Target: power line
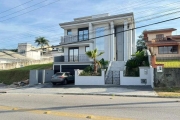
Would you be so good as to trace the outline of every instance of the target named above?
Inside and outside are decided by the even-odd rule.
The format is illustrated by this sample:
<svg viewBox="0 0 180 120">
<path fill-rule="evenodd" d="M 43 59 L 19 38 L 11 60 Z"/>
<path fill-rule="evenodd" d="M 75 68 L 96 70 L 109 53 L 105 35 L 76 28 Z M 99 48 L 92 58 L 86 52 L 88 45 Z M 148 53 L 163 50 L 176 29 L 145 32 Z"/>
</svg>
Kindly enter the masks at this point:
<svg viewBox="0 0 180 120">
<path fill-rule="evenodd" d="M 135 22 L 137 23 L 143 21 L 153 19 L 151 18 L 143 20 L 140 21 Z M 32 36 L 28 35 L 26 36 L 30 37 Z M 162 16 L 164 15 L 160 16 L 159 17 L 164 17 Z M 153 17 L 156 18 L 157 18 L 157 17 Z M 23 36 L 22 35 L 22 37 L 23 37 Z M 13 38 L 14 38 L 14 37 L 13 36 Z"/>
<path fill-rule="evenodd" d="M 7 18 L 9 19 L 1 20 L 0 22 L 6 21 L 12 19 L 13 18 L 17 18 L 15 17 L 21 16 L 25 14 L 29 13 L 42 8 L 57 2 L 61 0 L 56 0 L 56 1 L 49 3 L 40 7 L 29 11 L 18 15 L 13 17 Z"/>
<path fill-rule="evenodd" d="M 156 16 L 151 18 L 145 19 L 138 21 L 137 21 L 132 24 L 138 23 L 140 22 L 149 20 L 154 19 L 161 17 L 165 17 L 163 16 L 174 14 L 180 12 L 180 11 L 176 11 L 176 12 L 169 13 L 164 15 Z M 109 29 L 104 29 L 107 30 Z M 133 23 L 129 23 L 131 24 Z M 29 42 L 28 40 L 27 42 Z M 103 27 L 103 26 L 102 25 L 102 27 Z M 58 35 L 59 37 L 59 34 Z M 30 42 L 31 42 L 31 41 L 30 40 Z"/>
<path fill-rule="evenodd" d="M 85 41 L 93 40 L 94 39 L 103 37 L 108 36 L 115 34 L 127 32 L 128 31 L 137 29 L 145 27 L 154 25 L 166 22 L 174 20 L 180 19 L 180 17 L 176 17 L 176 18 L 169 19 L 162 21 L 149 24 L 145 25 L 130 29 L 121 31 L 119 32 L 112 33 L 97 37 L 91 38 Z M 77 43 L 80 41 L 76 42 L 75 42 L 64 44 L 62 45 L 72 44 Z M 55 45 L 57 46 L 52 46 L 54 47 L 63 46 L 61 45 Z M 42 48 L 34 50 L 35 51 L 39 50 Z M 24 51 L 27 52 L 31 52 L 29 51 Z M 18 54 L 16 53 L 11 53 L 14 54 Z M 47 47 L 45 48 L 49 48 L 51 47 Z M 2 55 L 0 55 L 0 56 L 4 56 Z"/>
<path fill-rule="evenodd" d="M 40 4 L 47 1 L 48 0 L 43 0 L 45 1 L 42 1 L 38 3 L 33 5 L 20 10 L 14 12 L 1 17 L 0 18 L 3 18 L 14 14 L 22 11 L 30 8 Z"/>
<path fill-rule="evenodd" d="M 32 2 L 34 0 L 29 0 L 31 1 L 28 1 L 19 5 L 18 5 L 14 7 L 1 12 L 0 13 L 1 14 L 9 11 L 19 7 L 28 3 Z"/>
<path fill-rule="evenodd" d="M 32 36 L 26 35 L 29 37 L 30 37 Z M 147 0 L 146 3 L 147 5 Z M 136 1 L 135 2 L 136 4 Z M 152 1 L 151 0 L 151 2 L 152 2 Z M 139 3 L 138 2 L 138 4 L 139 4 Z M 126 8 L 127 8 L 127 7 L 126 6 Z"/>
</svg>

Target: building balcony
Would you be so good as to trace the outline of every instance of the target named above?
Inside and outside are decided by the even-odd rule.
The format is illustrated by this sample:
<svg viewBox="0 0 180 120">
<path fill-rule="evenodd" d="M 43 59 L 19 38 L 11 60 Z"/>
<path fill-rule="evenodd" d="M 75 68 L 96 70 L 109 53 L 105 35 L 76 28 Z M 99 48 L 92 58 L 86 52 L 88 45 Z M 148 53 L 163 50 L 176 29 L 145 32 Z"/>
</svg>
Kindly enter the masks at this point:
<svg viewBox="0 0 180 120">
<path fill-rule="evenodd" d="M 61 45 L 65 44 L 78 42 L 81 41 L 85 41 L 89 39 L 89 34 L 83 34 L 81 35 L 74 35 L 62 36 L 61 39 L 60 45 L 61 43 Z"/>
<path fill-rule="evenodd" d="M 58 56 L 54 57 L 54 62 L 90 62 L 90 61 L 89 57 L 85 54 L 81 54 L 79 55 L 68 55 Z"/>
</svg>

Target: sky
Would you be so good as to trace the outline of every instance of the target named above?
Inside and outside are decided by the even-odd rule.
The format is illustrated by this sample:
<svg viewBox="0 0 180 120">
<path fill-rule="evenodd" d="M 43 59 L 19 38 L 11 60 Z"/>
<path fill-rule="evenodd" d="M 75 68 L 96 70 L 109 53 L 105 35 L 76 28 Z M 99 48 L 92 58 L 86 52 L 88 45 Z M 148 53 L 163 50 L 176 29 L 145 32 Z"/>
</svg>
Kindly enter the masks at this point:
<svg viewBox="0 0 180 120">
<path fill-rule="evenodd" d="M 67 22 L 71 21 L 75 18 L 93 15 L 105 13 L 109 13 L 111 15 L 122 14 L 126 13 L 133 12 L 135 17 L 136 27 L 137 27 L 173 18 L 180 17 L 180 0 L 120 0 L 0 0 L 0 49 L 16 49 L 19 43 L 29 43 L 35 45 L 34 41 L 37 37 L 42 36 L 49 40 L 51 45 L 58 45 L 60 42 L 60 37 L 63 36 L 63 29 L 60 28 L 59 23 Z M 159 24 L 142 28 L 136 30 L 136 40 L 143 30 L 148 30 L 168 28 L 174 28 L 178 29 L 172 34 L 180 34 L 180 19 L 175 20 Z"/>
</svg>

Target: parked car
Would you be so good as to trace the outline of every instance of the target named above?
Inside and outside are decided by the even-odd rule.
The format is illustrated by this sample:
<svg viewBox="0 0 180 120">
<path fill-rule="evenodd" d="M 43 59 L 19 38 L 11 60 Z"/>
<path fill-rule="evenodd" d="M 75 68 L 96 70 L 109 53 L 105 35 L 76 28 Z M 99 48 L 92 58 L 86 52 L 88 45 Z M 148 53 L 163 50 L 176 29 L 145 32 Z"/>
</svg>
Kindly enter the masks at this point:
<svg viewBox="0 0 180 120">
<path fill-rule="evenodd" d="M 70 82 L 74 82 L 74 75 L 73 75 L 68 72 L 58 72 L 52 76 L 51 81 L 53 85 L 56 85 L 58 83 L 68 84 Z"/>
</svg>

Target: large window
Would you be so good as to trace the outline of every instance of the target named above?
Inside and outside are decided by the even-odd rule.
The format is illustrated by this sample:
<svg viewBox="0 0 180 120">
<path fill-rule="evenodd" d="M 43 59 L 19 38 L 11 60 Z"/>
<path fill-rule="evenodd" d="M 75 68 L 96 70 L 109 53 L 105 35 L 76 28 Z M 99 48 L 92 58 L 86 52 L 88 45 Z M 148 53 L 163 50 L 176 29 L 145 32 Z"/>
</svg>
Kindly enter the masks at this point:
<svg viewBox="0 0 180 120">
<path fill-rule="evenodd" d="M 89 32 L 88 28 L 80 28 L 78 29 L 79 41 L 88 40 L 89 36 Z"/>
<path fill-rule="evenodd" d="M 100 36 L 104 36 L 104 28 L 102 27 L 98 28 L 96 28 L 96 37 L 100 37 L 98 38 L 96 38 L 96 48 L 99 50 L 104 50 L 104 37 L 102 37 Z"/>
<path fill-rule="evenodd" d="M 164 34 L 157 34 L 156 37 L 158 39 L 162 39 L 164 36 Z"/>
<path fill-rule="evenodd" d="M 79 48 L 69 48 L 69 54 L 68 58 L 69 56 L 69 61 L 72 62 L 77 62 L 78 60 L 79 52 Z"/>
<path fill-rule="evenodd" d="M 159 47 L 158 48 L 158 53 L 161 54 L 177 54 L 178 52 L 178 46 L 161 46 Z"/>
<path fill-rule="evenodd" d="M 67 35 L 72 35 L 72 31 L 71 30 L 67 30 Z"/>
<path fill-rule="evenodd" d="M 85 46 L 85 52 L 89 51 L 89 46 Z"/>
</svg>

